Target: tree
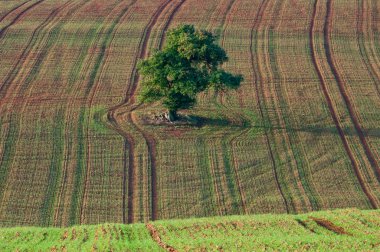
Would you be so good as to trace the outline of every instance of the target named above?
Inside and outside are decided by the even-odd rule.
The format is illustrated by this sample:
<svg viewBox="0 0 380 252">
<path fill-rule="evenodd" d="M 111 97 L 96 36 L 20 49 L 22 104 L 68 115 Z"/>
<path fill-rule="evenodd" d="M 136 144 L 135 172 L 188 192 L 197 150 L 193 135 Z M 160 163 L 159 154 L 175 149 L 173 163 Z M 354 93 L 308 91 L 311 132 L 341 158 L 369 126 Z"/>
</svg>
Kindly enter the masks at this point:
<svg viewBox="0 0 380 252">
<path fill-rule="evenodd" d="M 142 90 L 139 99 L 142 103 L 161 101 L 163 105 L 168 111 L 167 116 L 171 122 L 178 118 L 177 113 L 178 110 L 191 108 L 196 102 L 196 98 L 197 94 L 211 88 L 217 91 L 224 91 L 228 89 L 237 89 L 243 79 L 241 75 L 235 75 L 221 69 L 221 65 L 228 60 L 225 50 L 215 43 L 217 38 L 211 33 L 204 30 L 196 30 L 193 25 L 182 25 L 174 29 L 168 31 L 166 45 L 161 51 L 155 51 L 152 56 L 145 60 L 140 61 L 138 65 L 139 72 L 142 76 Z"/>
</svg>

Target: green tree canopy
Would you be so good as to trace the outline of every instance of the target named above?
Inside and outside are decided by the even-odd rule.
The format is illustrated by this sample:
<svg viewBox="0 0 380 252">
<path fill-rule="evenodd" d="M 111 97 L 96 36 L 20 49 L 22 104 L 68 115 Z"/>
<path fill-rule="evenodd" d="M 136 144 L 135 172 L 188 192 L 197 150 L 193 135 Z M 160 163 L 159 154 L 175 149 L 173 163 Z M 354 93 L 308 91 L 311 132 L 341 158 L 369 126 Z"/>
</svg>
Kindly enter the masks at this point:
<svg viewBox="0 0 380 252">
<path fill-rule="evenodd" d="M 216 38 L 212 33 L 202 30 L 196 30 L 193 25 L 182 25 L 177 28 L 170 30 L 167 35 L 166 45 L 163 50 L 154 52 L 152 56 L 145 60 L 140 61 L 138 65 L 139 73 L 143 76 L 142 83 L 142 90 L 139 99 L 142 102 L 147 102 L 162 101 L 164 107 L 168 109 L 169 113 L 169 117 L 172 121 L 176 119 L 178 110 L 191 108 L 195 104 L 197 94 L 207 89 L 212 88 L 218 91 L 229 89 L 235 89 L 239 87 L 242 80 L 242 76 L 232 74 L 221 69 L 221 65 L 228 60 L 225 50 L 215 43 Z"/>
</svg>

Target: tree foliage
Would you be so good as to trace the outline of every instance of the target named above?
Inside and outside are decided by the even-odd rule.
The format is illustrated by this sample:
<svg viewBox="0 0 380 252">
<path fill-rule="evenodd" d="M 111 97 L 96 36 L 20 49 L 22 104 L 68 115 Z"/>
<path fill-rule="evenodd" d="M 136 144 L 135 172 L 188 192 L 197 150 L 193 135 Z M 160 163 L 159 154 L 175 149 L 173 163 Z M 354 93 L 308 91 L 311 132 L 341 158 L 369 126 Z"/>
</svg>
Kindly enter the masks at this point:
<svg viewBox="0 0 380 252">
<path fill-rule="evenodd" d="M 197 94 L 211 88 L 217 91 L 238 88 L 242 80 L 242 76 L 229 73 L 222 69 L 221 65 L 228 60 L 225 50 L 215 43 L 217 38 L 211 33 L 203 30 L 197 30 L 191 25 L 182 25 L 177 28 L 170 30 L 167 36 L 166 45 L 163 50 L 154 52 L 150 58 L 140 61 L 138 65 L 139 73 L 143 76 L 142 89 L 139 99 L 142 102 L 147 102 L 162 101 L 163 105 L 175 117 L 177 110 L 190 108 L 195 104 Z"/>
</svg>

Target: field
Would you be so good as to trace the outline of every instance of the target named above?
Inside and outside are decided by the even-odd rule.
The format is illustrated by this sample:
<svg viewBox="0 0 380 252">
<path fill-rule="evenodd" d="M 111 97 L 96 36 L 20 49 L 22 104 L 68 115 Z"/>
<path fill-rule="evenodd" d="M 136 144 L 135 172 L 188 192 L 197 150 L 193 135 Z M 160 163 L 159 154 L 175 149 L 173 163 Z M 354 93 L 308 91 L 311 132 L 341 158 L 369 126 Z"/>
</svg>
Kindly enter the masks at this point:
<svg viewBox="0 0 380 252">
<path fill-rule="evenodd" d="M 372 210 L 361 211 L 356 209 L 348 209 L 329 212 L 316 212 L 299 215 L 287 215 L 283 214 L 275 215 L 235 216 L 177 220 L 169 220 L 153 222 L 146 224 L 109 224 L 76 226 L 65 228 L 47 228 L 25 227 L 0 228 L 0 251 L 29 251 L 31 247 L 36 251 L 154 251 L 271 251 L 363 251 L 377 251 L 380 247 L 380 212 Z"/>
<path fill-rule="evenodd" d="M 0 226 L 46 226 L 63 227 L 82 224 L 115 223 L 134 223 L 165 219 L 267 213 L 301 213 L 339 208 L 376 209 L 380 207 L 380 47 L 379 33 L 380 3 L 376 0 L 210 0 L 206 1 L 192 0 L 89 0 L 25 0 L 0 2 Z M 140 105 L 136 99 L 140 89 L 140 77 L 136 69 L 137 61 L 165 45 L 165 31 L 182 23 L 190 23 L 219 35 L 218 43 L 225 48 L 230 58 L 223 68 L 244 75 L 244 81 L 238 90 L 219 94 L 208 92 L 200 95 L 197 106 L 192 110 L 180 112 L 198 118 L 200 126 L 155 126 L 144 123 L 143 116 L 160 113 L 163 109 L 160 104 Z M 146 229 L 135 235 L 146 236 Z M 94 232 L 101 226 L 92 226 Z"/>
</svg>

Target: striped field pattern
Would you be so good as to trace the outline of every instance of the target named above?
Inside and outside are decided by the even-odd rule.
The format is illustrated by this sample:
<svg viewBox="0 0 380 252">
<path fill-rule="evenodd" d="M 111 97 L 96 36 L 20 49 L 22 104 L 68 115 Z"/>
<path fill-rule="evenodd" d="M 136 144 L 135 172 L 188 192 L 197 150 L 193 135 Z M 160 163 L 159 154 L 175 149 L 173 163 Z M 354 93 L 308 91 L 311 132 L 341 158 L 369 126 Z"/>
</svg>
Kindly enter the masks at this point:
<svg viewBox="0 0 380 252">
<path fill-rule="evenodd" d="M 352 207 L 376 210 L 380 205 L 380 3 L 376 0 L 211 0 L 207 1 L 191 0 L 63 0 L 0 1 L 0 226 L 28 225 L 47 226 L 66 226 L 80 224 L 145 222 L 151 220 L 210 216 L 267 213 L 300 213 L 319 210 Z M 159 104 L 141 105 L 136 99 L 140 89 L 140 77 L 136 68 L 137 62 L 165 44 L 165 34 L 168 29 L 184 23 L 189 23 L 218 35 L 218 43 L 227 50 L 229 61 L 222 67 L 244 76 L 244 81 L 238 90 L 219 94 L 208 92 L 200 94 L 195 109 L 182 112 L 198 118 L 199 126 L 156 126 L 145 123 L 144 117 L 164 110 Z"/>
</svg>

